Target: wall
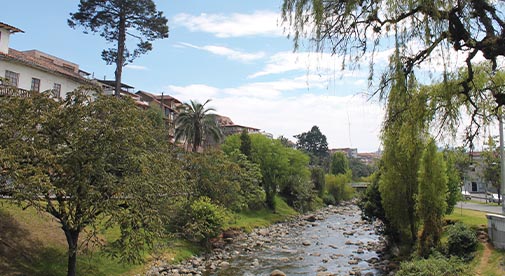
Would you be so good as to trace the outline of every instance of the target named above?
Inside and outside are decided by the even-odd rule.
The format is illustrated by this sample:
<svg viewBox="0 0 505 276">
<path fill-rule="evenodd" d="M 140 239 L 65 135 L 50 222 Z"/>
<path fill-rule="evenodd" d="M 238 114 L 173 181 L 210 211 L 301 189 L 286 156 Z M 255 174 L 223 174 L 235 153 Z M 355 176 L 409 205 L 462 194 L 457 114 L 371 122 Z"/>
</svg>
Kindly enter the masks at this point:
<svg viewBox="0 0 505 276">
<path fill-rule="evenodd" d="M 70 92 L 82 84 L 78 82 L 65 77 L 63 75 L 53 74 L 40 70 L 19 64 L 3 60 L 0 63 L 0 76 L 5 78 L 5 71 L 7 70 L 19 73 L 19 79 L 18 88 L 29 90 L 31 89 L 31 84 L 32 78 L 36 78 L 40 79 L 40 90 L 41 92 L 46 90 L 53 89 L 55 83 L 61 84 L 61 97 L 65 99 L 66 93 Z"/>
</svg>

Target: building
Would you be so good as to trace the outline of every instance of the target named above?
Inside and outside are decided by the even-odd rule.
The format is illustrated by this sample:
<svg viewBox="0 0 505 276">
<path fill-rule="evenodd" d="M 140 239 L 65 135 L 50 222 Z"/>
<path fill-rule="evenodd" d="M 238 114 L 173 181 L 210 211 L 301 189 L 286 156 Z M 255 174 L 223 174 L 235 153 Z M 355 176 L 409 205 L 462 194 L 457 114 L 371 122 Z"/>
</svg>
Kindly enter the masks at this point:
<svg viewBox="0 0 505 276">
<path fill-rule="evenodd" d="M 77 64 L 37 50 L 19 51 L 8 47 L 12 33 L 23 33 L 23 31 L 13 26 L 0 22 L 0 77 L 5 78 L 1 85 L 0 95 L 7 95 L 16 91 L 19 93 L 25 93 L 29 91 L 41 92 L 46 91 L 51 91 L 55 97 L 62 98 L 66 97 L 66 94 L 74 90 L 81 85 L 89 85 L 93 82 L 88 78 L 90 74 L 80 69 Z"/>
<path fill-rule="evenodd" d="M 475 193 L 496 192 L 496 190 L 491 184 L 487 185 L 487 184 L 483 176 L 484 172 L 484 160 L 481 152 L 470 152 L 471 163 L 469 167 L 464 175 L 463 180 L 463 191 Z"/>
<path fill-rule="evenodd" d="M 131 86 L 123 83 L 121 83 L 121 90 L 120 95 L 123 97 L 127 97 L 131 98 L 134 102 L 136 106 L 142 109 L 147 109 L 150 107 L 148 102 L 142 100 L 140 96 L 134 93 L 133 94 L 134 87 Z M 93 81 L 99 85 L 102 89 L 104 94 L 110 96 L 115 95 L 115 81 L 113 80 L 100 80 L 96 79 Z"/>
<path fill-rule="evenodd" d="M 335 149 L 331 149 L 329 150 L 331 155 L 332 155 L 337 152 L 341 152 L 345 154 L 348 158 L 358 158 L 358 152 L 357 148 L 337 148 Z"/>
<path fill-rule="evenodd" d="M 178 108 L 182 103 L 177 99 L 171 96 L 162 94 L 163 95 L 157 95 L 144 91 L 140 90 L 135 93 L 140 97 L 140 101 L 147 102 L 150 108 L 156 108 L 161 110 L 168 128 L 169 132 L 170 139 L 173 139 L 175 132 L 175 127 L 174 122 L 176 117 L 178 113 Z"/>
<path fill-rule="evenodd" d="M 227 136 L 239 133 L 241 133 L 245 130 L 246 132 L 250 134 L 255 133 L 260 133 L 260 129 L 255 128 L 236 124 L 228 117 L 219 115 L 217 115 L 217 119 L 218 123 L 219 124 L 224 135 Z"/>
</svg>

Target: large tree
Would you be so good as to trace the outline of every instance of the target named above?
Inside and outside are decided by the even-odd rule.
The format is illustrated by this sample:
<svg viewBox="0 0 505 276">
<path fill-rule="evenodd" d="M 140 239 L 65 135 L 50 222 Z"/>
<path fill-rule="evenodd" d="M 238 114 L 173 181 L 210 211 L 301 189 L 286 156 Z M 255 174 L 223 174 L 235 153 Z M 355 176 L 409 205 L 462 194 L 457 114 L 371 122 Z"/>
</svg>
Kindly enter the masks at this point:
<svg viewBox="0 0 505 276">
<path fill-rule="evenodd" d="M 424 151 L 420 162 L 420 166 L 418 174 L 418 179 L 419 183 L 416 207 L 419 217 L 422 222 L 423 226 L 422 232 L 420 237 L 419 250 L 420 255 L 427 258 L 431 252 L 431 250 L 439 246 L 442 233 L 443 222 L 443 218 L 445 214 L 447 205 L 446 198 L 448 193 L 447 186 L 447 182 L 446 165 L 442 153 L 437 152 L 437 147 L 434 140 L 431 138 Z"/>
<path fill-rule="evenodd" d="M 486 149 L 482 153 L 483 160 L 482 164 L 483 168 L 482 175 L 483 179 L 487 182 L 486 185 L 489 183 L 497 190 L 498 196 L 499 201 L 501 201 L 501 180 L 500 182 L 501 176 L 501 162 L 498 149 L 497 144 L 493 137 L 489 136 L 486 145 Z"/>
<path fill-rule="evenodd" d="M 340 174 L 344 174 L 348 172 L 350 168 L 349 167 L 349 161 L 347 157 L 344 153 L 340 152 L 337 152 L 332 155 L 329 172 L 335 175 Z"/>
<path fill-rule="evenodd" d="M 211 101 L 209 100 L 202 104 L 196 101 L 191 100 L 190 103 L 185 103 L 179 107 L 179 113 L 174 121 L 175 125 L 175 141 L 184 140 L 188 144 L 192 144 L 192 151 L 197 152 L 199 148 L 206 139 L 213 139 L 218 142 L 221 140 L 223 135 L 216 119 L 216 114 L 208 113 L 216 110 L 213 108 L 208 108 L 204 107 Z"/>
<path fill-rule="evenodd" d="M 26 207 L 32 207 L 50 214 L 60 223 L 68 244 L 68 275 L 76 275 L 76 262 L 80 235 L 86 230 L 87 239 L 96 237 L 96 228 L 120 226 L 121 236 L 111 244 L 113 252 L 126 261 L 138 261 L 142 250 L 164 231 L 158 206 L 169 196 L 183 189 L 178 187 L 181 172 L 171 149 L 164 143 L 159 143 L 160 136 L 157 129 L 143 111 L 137 109 L 132 102 L 117 98 L 100 96 L 94 101 L 81 90 L 70 93 L 65 101 L 58 102 L 41 93 L 33 93 L 30 98 L 10 97 L 0 97 L 0 140 L 0 176 L 10 180 L 13 187 L 13 198 Z"/>
<path fill-rule="evenodd" d="M 102 55 L 103 60 L 108 64 L 115 64 L 115 92 L 116 96 L 120 96 L 121 86 L 122 68 L 139 56 L 146 53 L 152 49 L 151 40 L 168 38 L 168 29 L 167 20 L 161 11 L 157 11 L 156 6 L 152 0 L 81 0 L 78 7 L 78 11 L 70 14 L 68 25 L 73 28 L 79 25 L 83 26 L 85 30 L 100 34 L 107 42 L 115 44 L 116 47 L 103 50 Z M 138 40 L 137 48 L 132 51 L 128 50 L 126 41 L 127 35 Z"/>
<path fill-rule="evenodd" d="M 305 152 L 311 156 L 311 163 L 318 165 L 322 164 L 324 160 L 328 157 L 328 145 L 326 137 L 324 134 L 322 134 L 318 126 L 313 126 L 310 131 L 293 136 L 297 139 L 296 148 Z"/>
<path fill-rule="evenodd" d="M 475 91 L 472 87 L 475 75 L 474 66 L 481 56 L 490 61 L 492 70 L 497 68 L 499 58 L 505 56 L 505 24 L 504 1 L 483 0 L 455 0 L 447 1 L 401 0 L 397 1 L 383 0 L 340 1 L 300 0 L 283 0 L 282 13 L 284 21 L 291 26 L 290 30 L 295 43 L 295 50 L 307 37 L 319 51 L 327 51 L 333 54 L 343 56 L 344 67 L 348 65 L 353 66 L 363 61 L 371 65 L 371 76 L 377 67 L 374 58 L 384 54 L 385 45 L 392 45 L 397 51 L 393 55 L 399 55 L 401 69 L 407 76 L 419 69 L 419 65 L 440 60 L 446 72 L 451 71 L 452 61 L 464 61 L 467 74 L 456 82 L 448 93 L 477 109 L 482 108 L 474 103 L 483 97 L 482 91 Z M 386 96 L 390 89 L 384 89 L 394 84 L 394 70 L 387 70 L 381 78 L 380 85 L 376 91 Z M 490 94 L 495 106 L 505 105 L 505 93 Z M 476 110 L 474 114 L 478 114 L 480 110 Z"/>
</svg>

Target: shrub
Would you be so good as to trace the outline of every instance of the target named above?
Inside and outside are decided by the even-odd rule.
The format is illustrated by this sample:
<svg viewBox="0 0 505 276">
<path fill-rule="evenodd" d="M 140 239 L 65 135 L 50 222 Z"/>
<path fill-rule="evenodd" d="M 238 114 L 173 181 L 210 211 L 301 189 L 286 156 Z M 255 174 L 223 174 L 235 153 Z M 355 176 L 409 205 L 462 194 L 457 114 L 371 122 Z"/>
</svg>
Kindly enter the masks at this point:
<svg viewBox="0 0 505 276">
<path fill-rule="evenodd" d="M 324 203 L 324 204 L 329 205 L 336 205 L 336 201 L 333 195 L 326 193 L 324 195 L 323 193 L 322 199 Z"/>
<path fill-rule="evenodd" d="M 218 236 L 228 216 L 226 210 L 222 207 L 212 203 L 209 197 L 201 197 L 192 203 L 188 211 L 187 220 L 183 230 L 187 238 L 192 241 L 201 243 L 202 244 L 208 246 L 210 239 Z"/>
<path fill-rule="evenodd" d="M 460 276 L 473 275 L 470 272 L 468 267 L 459 259 L 454 257 L 449 259 L 442 256 L 432 256 L 427 259 L 419 259 L 411 261 L 401 263 L 400 270 L 395 274 L 398 276 L 441 276 L 439 275 L 448 276 Z"/>
<path fill-rule="evenodd" d="M 350 172 L 346 174 L 332 175 L 330 174 L 325 176 L 326 188 L 328 193 L 334 197 L 336 204 L 344 200 L 348 200 L 352 198 L 354 194 L 354 189 L 347 183 L 351 182 L 351 177 Z"/>
<path fill-rule="evenodd" d="M 447 250 L 449 255 L 461 257 L 466 260 L 471 260 L 473 257 L 473 252 L 475 252 L 477 248 L 478 242 L 475 231 L 466 225 L 459 222 L 455 224 L 450 226 L 449 225 L 447 232 L 448 236 L 447 241 Z"/>
</svg>

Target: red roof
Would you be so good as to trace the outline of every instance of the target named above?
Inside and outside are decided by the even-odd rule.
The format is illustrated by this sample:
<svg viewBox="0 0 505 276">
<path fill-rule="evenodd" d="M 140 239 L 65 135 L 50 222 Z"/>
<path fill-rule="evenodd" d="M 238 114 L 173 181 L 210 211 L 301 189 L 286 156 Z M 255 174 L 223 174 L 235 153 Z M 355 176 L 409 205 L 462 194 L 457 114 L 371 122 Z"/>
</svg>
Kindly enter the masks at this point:
<svg viewBox="0 0 505 276">
<path fill-rule="evenodd" d="M 22 30 L 8 24 L 1 22 L 0 23 L 0 28 L 3 28 L 9 31 L 11 32 L 9 33 L 13 33 L 20 32 L 24 33 L 24 31 L 22 31 Z"/>
<path fill-rule="evenodd" d="M 10 48 L 8 54 L 0 52 L 0 59 L 20 63 L 31 67 L 37 69 L 51 73 L 61 74 L 74 80 L 79 82 L 88 84 L 92 82 L 83 77 L 77 72 L 68 69 L 32 55 L 28 55 L 23 52 Z"/>
</svg>

